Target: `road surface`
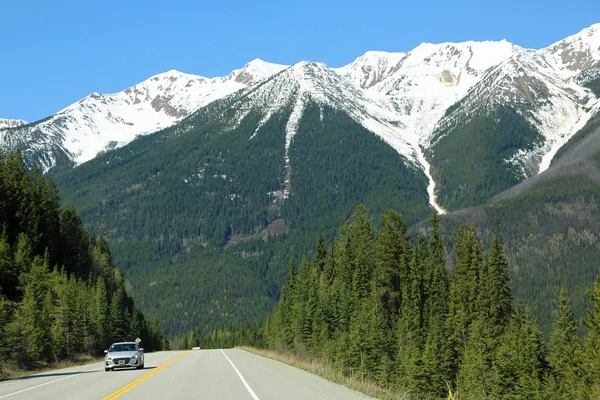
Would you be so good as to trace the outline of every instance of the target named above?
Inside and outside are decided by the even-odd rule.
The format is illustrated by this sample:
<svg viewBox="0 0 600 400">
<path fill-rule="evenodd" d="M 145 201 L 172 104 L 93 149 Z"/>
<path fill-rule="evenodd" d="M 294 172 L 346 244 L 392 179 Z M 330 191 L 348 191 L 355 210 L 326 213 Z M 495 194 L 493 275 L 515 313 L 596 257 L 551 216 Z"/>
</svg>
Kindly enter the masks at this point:
<svg viewBox="0 0 600 400">
<path fill-rule="evenodd" d="M 236 349 L 222 350 L 171 351 L 146 354 L 144 370 L 129 369 L 105 372 L 102 363 L 98 363 L 48 372 L 8 381 L 0 382 L 0 400 L 43 399 L 47 400 L 86 399 L 104 400 L 123 399 L 192 399 L 225 400 L 305 400 L 309 399 L 324 400 L 365 400 L 370 398 L 362 394 L 325 380 L 317 376 L 285 364 Z"/>
</svg>

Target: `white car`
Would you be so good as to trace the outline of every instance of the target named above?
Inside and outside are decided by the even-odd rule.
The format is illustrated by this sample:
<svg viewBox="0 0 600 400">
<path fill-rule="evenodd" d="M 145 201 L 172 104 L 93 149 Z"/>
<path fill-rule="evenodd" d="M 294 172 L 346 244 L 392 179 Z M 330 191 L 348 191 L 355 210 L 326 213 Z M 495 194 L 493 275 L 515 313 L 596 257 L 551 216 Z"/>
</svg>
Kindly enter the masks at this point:
<svg viewBox="0 0 600 400">
<path fill-rule="evenodd" d="M 144 357 L 143 348 L 140 348 L 136 342 L 121 342 L 117 343 L 113 343 L 108 350 L 104 350 L 106 354 L 105 359 L 105 371 L 110 371 L 111 369 L 133 367 L 140 369 L 144 368 Z"/>
</svg>

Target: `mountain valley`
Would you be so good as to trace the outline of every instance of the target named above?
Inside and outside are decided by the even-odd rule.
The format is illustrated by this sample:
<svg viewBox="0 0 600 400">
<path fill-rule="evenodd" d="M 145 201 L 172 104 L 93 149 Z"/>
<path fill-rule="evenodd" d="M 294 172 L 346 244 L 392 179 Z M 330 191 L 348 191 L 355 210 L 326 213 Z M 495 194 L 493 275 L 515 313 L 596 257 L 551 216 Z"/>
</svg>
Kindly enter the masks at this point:
<svg viewBox="0 0 600 400">
<path fill-rule="evenodd" d="M 320 232 L 328 243 L 336 239 L 337 229 L 361 202 L 377 217 L 390 208 L 398 210 L 409 225 L 417 224 L 434 211 L 442 214 L 450 248 L 457 224 L 471 221 L 484 233 L 499 233 L 509 252 L 516 297 L 531 302 L 537 317 L 547 321 L 561 281 L 571 290 L 579 315 L 583 312 L 583 292 L 596 270 L 600 243 L 596 226 L 598 186 L 595 147 L 600 106 L 600 23 L 541 50 L 525 49 L 505 41 L 423 44 L 407 53 L 368 52 L 340 69 L 305 61 L 287 67 L 256 59 L 225 77 L 206 78 L 170 70 L 113 95 L 93 94 L 40 121 L 0 120 L 0 147 L 5 151 L 21 150 L 29 166 L 36 165 L 53 176 L 64 204 L 74 205 L 90 229 L 110 241 L 116 264 L 122 267 L 135 301 L 146 314 L 157 314 L 164 332 L 173 333 L 197 328 L 206 331 L 216 327 L 262 320 L 275 304 L 290 256 L 300 257 L 311 252 Z M 574 278 L 568 267 L 572 264 L 582 274 Z M 269 231 L 273 224 L 284 228 Z"/>
</svg>

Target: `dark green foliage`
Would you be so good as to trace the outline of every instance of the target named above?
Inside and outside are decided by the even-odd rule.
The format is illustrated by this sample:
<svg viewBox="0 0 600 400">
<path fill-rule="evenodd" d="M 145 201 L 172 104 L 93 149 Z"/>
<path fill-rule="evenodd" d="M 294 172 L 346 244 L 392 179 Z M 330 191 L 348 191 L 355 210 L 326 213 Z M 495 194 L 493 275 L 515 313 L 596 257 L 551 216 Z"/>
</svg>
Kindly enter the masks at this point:
<svg viewBox="0 0 600 400">
<path fill-rule="evenodd" d="M 582 371 L 582 358 L 583 354 L 581 341 L 577 336 L 577 326 L 566 291 L 563 286 L 560 292 L 558 305 L 553 323 L 553 328 L 549 342 L 549 348 L 548 361 L 551 369 L 549 378 L 554 384 L 553 391 L 559 395 L 552 396 L 557 399 L 581 399 L 585 398 L 580 382 L 583 380 Z"/>
<path fill-rule="evenodd" d="M 542 143 L 543 139 L 539 132 L 522 116 L 510 107 L 497 107 L 493 110 L 473 116 L 470 120 L 436 132 L 435 137 L 437 141 L 431 149 L 432 171 L 434 178 L 441 186 L 437 194 L 437 201 L 448 210 L 455 210 L 484 203 L 498 193 L 522 181 L 524 177 L 519 167 L 509 164 L 505 161 L 515 155 L 518 150 L 530 150 Z"/>
<path fill-rule="evenodd" d="M 363 203 L 380 214 L 391 206 L 402 211 L 406 222 L 413 223 L 426 217 L 429 212 L 425 176 L 382 140 L 337 110 L 309 103 L 298 124 L 297 132 L 288 150 L 289 165 L 286 165 L 286 128 L 290 109 L 274 115 L 256 131 L 262 115 L 251 112 L 236 125 L 236 110 L 223 102 L 216 102 L 176 126 L 148 136 L 141 137 L 124 147 L 110 151 L 72 170 L 58 173 L 55 178 L 66 205 L 74 205 L 89 228 L 102 233 L 111 246 L 115 260 L 131 283 L 132 293 L 142 311 L 157 313 L 162 328 L 169 334 L 199 329 L 205 333 L 218 327 L 261 321 L 270 313 L 279 295 L 290 254 L 299 259 L 312 256 L 318 232 L 330 241 L 358 203 Z M 369 293 L 363 282 L 370 272 L 365 269 L 356 272 L 367 276 L 356 282 L 363 297 Z"/>
<path fill-rule="evenodd" d="M 564 286 L 571 295 L 573 310 L 576 319 L 583 317 L 586 304 L 584 292 L 597 273 L 600 256 L 600 236 L 596 226 L 600 216 L 600 209 L 597 205 L 600 194 L 600 186 L 595 178 L 600 170 L 591 168 L 585 173 L 574 173 L 571 167 L 566 174 L 560 173 L 539 181 L 518 195 L 491 203 L 484 207 L 448 214 L 441 220 L 447 234 L 443 239 L 454 242 L 449 235 L 454 234 L 460 225 L 469 222 L 475 225 L 485 243 L 491 243 L 495 233 L 503 239 L 509 266 L 509 273 L 514 298 L 527 303 L 547 338 L 552 330 L 551 323 L 557 304 L 560 287 Z M 582 328 L 578 328 L 579 336 L 585 333 Z"/>
<path fill-rule="evenodd" d="M 265 324 L 265 344 L 272 348 L 327 360 L 346 373 L 358 375 L 382 385 L 410 393 L 409 398 L 446 398 L 449 388 L 459 399 L 593 399 L 600 387 L 597 357 L 600 339 L 600 277 L 588 295 L 593 306 L 588 309 L 586 324 L 591 330 L 582 347 L 575 333 L 575 324 L 565 293 L 561 295 L 550 351 L 547 352 L 541 330 L 528 311 L 519 305 L 513 309 L 509 278 L 509 265 L 498 237 L 494 236 L 489 251 L 485 252 L 474 227 L 467 225 L 459 227 L 455 240 L 455 253 L 452 271 L 448 272 L 438 216 L 433 217 L 429 238 L 420 237 L 412 246 L 408 241 L 405 227 L 399 214 L 391 210 L 382 217 L 380 230 L 371 227 L 365 206 L 359 206 L 340 230 L 339 238 L 327 251 L 319 239 L 312 264 L 303 259 L 298 272 L 292 262 L 278 305 Z"/>
<path fill-rule="evenodd" d="M 493 367 L 494 377 L 489 393 L 493 399 L 517 399 L 521 400 L 532 399 L 542 399 L 543 385 L 543 376 L 547 368 L 545 357 L 544 341 L 539 327 L 532 319 L 528 311 L 524 311 L 519 305 L 516 310 L 501 338 L 501 343 L 496 355 Z"/>
<path fill-rule="evenodd" d="M 144 317 L 135 307 L 133 301 L 125 291 L 124 281 L 112 264 L 109 250 L 104 239 L 92 239 L 73 209 L 60 209 L 53 181 L 45 181 L 36 169 L 28 171 L 18 153 L 5 156 L 0 155 L 0 187 L 4 196 L 0 197 L 0 224 L 3 228 L 0 241 L 0 364 L 11 363 L 23 368 L 34 368 L 46 363 L 69 359 L 80 353 L 98 355 L 110 344 L 116 331 L 122 339 L 132 340 L 139 336 L 148 352 L 162 347 L 160 331 L 150 331 Z M 135 330 L 126 323 L 131 313 L 135 313 Z M 111 295 L 119 301 L 109 301 Z"/>
<path fill-rule="evenodd" d="M 586 317 L 583 322 L 588 330 L 588 334 L 583 342 L 584 350 L 582 372 L 585 394 L 590 399 L 600 398 L 600 357 L 598 356 L 600 353 L 600 274 L 598 274 L 592 288 L 586 291 L 586 296 L 588 297 L 590 304 L 586 311 Z"/>
</svg>

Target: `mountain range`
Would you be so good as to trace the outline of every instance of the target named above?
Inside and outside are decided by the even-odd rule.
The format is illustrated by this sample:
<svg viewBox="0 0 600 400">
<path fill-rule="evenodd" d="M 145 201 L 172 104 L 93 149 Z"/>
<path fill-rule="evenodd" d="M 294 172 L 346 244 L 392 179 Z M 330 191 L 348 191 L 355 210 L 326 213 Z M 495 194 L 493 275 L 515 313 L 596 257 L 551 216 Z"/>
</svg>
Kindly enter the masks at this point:
<svg viewBox="0 0 600 400">
<path fill-rule="evenodd" d="M 395 207 L 411 225 L 425 219 L 433 209 L 440 213 L 458 211 L 457 215 L 482 215 L 461 209 L 499 204 L 501 193 L 544 174 L 566 151 L 585 131 L 592 131 L 600 109 L 600 23 L 541 50 L 526 49 L 505 41 L 423 44 L 406 53 L 369 52 L 339 69 L 306 60 L 288 67 L 256 59 L 225 77 L 206 78 L 170 70 L 113 95 L 93 94 L 38 122 L 0 120 L 0 147 L 6 151 L 21 149 L 27 162 L 54 176 L 65 204 L 74 204 L 92 230 L 106 235 L 143 311 L 158 310 L 161 324 L 171 332 L 197 327 L 205 329 L 234 322 L 256 320 L 267 315 L 276 300 L 290 254 L 298 257 L 311 251 L 319 231 L 330 241 L 358 203 L 365 203 L 376 215 Z"/>
<path fill-rule="evenodd" d="M 600 23 L 578 33 L 541 50 L 525 49 L 505 41 L 431 44 L 425 43 L 406 53 L 367 52 L 350 64 L 340 68 L 330 68 L 320 63 L 301 62 L 290 67 L 256 59 L 225 77 L 206 78 L 171 70 L 115 94 L 106 95 L 94 93 L 42 121 L 24 125 L 19 122 L 0 121 L 0 146 L 5 149 L 26 148 L 32 151 L 31 160 L 39 163 L 46 171 L 67 160 L 74 166 L 94 158 L 99 152 L 127 144 L 137 136 L 151 133 L 174 124 L 213 101 L 229 97 L 246 99 L 240 109 L 261 109 L 263 116 L 256 131 L 278 108 L 291 106 L 294 110 L 286 135 L 287 147 L 293 139 L 295 119 L 300 118 L 307 98 L 346 112 L 356 121 L 382 138 L 428 176 L 431 204 L 440 209 L 434 198 L 435 185 L 446 184 L 443 175 L 431 177 L 447 161 L 434 156 L 439 142 L 480 114 L 489 114 L 493 108 L 511 106 L 535 132 L 535 139 L 524 142 L 506 152 L 503 162 L 518 181 L 547 169 L 555 153 L 600 107 L 599 99 L 585 84 L 597 76 L 600 60 Z M 445 206 L 452 206 L 453 195 Z"/>
</svg>

